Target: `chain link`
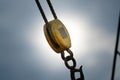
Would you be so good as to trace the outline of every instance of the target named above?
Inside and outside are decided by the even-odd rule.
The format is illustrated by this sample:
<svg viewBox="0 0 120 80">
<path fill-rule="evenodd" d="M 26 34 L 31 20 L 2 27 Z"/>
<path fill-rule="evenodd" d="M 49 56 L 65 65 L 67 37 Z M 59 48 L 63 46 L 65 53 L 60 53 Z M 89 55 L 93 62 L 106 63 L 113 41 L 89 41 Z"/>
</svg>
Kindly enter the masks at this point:
<svg viewBox="0 0 120 80">
<path fill-rule="evenodd" d="M 70 69 L 71 80 L 84 80 L 84 75 L 82 70 L 82 66 L 81 65 L 79 69 L 74 68 L 76 67 L 76 61 L 73 57 L 73 54 L 71 50 L 69 49 L 65 50 L 67 51 L 69 55 L 65 57 L 65 52 L 63 52 L 65 51 L 61 52 L 61 58 L 62 58 L 64 62 L 66 67 L 69 69 Z M 80 78 L 76 79 L 75 77 L 75 73 L 78 72 L 80 73 Z M 73 65 L 71 65 L 67 62 L 72 61 Z"/>
</svg>

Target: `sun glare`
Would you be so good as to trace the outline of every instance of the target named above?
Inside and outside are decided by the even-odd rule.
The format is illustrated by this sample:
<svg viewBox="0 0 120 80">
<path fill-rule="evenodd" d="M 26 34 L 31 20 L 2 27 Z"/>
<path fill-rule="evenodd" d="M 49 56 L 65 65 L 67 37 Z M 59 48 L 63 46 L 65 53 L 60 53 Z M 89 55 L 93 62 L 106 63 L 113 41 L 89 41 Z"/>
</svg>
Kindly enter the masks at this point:
<svg viewBox="0 0 120 80">
<path fill-rule="evenodd" d="M 85 20 L 79 19 L 76 17 L 77 18 L 73 17 L 72 16 L 72 20 L 71 20 L 68 18 L 63 19 L 64 21 L 63 20 L 64 24 L 68 30 L 69 34 L 70 34 L 72 46 L 71 47 L 72 50 L 76 52 L 74 53 L 77 55 L 81 54 L 79 55 L 82 55 L 82 52 L 83 54 L 87 47 L 86 43 L 87 43 L 86 39 L 87 41 L 87 36 L 88 28 L 87 21 Z"/>
<path fill-rule="evenodd" d="M 42 24 L 40 24 L 39 22 L 35 24 L 36 28 L 34 31 L 34 33 L 32 37 L 32 42 L 34 46 L 35 48 L 36 46 L 37 51 L 41 53 L 37 55 L 40 57 L 42 57 L 42 58 L 45 63 L 44 63 L 46 66 L 47 68 L 48 64 L 50 68 L 51 67 L 50 69 L 54 70 L 57 66 L 57 68 L 61 68 L 61 66 L 60 62 L 62 62 L 60 55 L 54 52 L 49 45 L 46 39 L 45 38 Z M 64 18 L 62 20 L 62 18 L 60 19 L 63 23 L 67 29 L 70 35 L 72 45 L 71 48 L 72 51 L 75 52 L 75 56 L 80 57 L 77 55 L 83 55 L 83 54 L 87 47 L 85 44 L 86 44 L 86 40 L 87 34 L 86 36 L 87 31 L 87 27 L 86 22 L 87 21 L 75 18 L 72 17 L 72 20 L 69 19 L 69 17 L 68 18 Z"/>
</svg>

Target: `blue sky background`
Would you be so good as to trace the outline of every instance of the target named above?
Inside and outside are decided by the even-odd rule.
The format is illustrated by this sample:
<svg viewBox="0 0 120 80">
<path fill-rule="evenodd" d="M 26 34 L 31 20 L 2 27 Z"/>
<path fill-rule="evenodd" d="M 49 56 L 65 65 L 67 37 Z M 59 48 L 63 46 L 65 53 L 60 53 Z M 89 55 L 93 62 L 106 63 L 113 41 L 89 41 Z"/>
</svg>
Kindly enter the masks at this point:
<svg viewBox="0 0 120 80">
<path fill-rule="evenodd" d="M 0 80 L 70 80 L 69 70 L 66 68 L 60 56 L 60 54 L 56 54 L 49 46 L 44 36 L 43 28 L 44 22 L 34 0 L 0 0 Z M 52 3 L 59 19 L 64 23 L 70 34 L 72 42 L 72 46 L 71 49 L 74 53 L 74 56 L 77 62 L 77 67 L 78 67 L 83 64 L 83 71 L 85 76 L 85 80 L 110 80 L 111 76 L 112 65 L 113 59 L 115 42 L 118 23 L 118 18 L 120 7 L 120 0 L 51 0 Z M 48 18 L 48 20 L 52 20 L 53 18 L 51 14 L 47 4 L 45 0 L 40 0 L 41 3 Z M 120 80 L 120 58 L 118 55 L 117 60 L 115 80 Z"/>
</svg>

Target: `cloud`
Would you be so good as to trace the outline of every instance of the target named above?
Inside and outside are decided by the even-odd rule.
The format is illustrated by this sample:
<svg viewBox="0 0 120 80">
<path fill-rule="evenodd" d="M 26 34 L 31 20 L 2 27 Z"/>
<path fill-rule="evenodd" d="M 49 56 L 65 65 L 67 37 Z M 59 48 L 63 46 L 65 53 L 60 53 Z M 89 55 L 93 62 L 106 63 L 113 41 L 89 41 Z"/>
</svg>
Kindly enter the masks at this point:
<svg viewBox="0 0 120 80">
<path fill-rule="evenodd" d="M 43 30 L 43 26 L 44 22 L 42 18 L 34 1 L 27 1 L 29 0 L 23 1 L 24 0 L 17 1 L 13 0 L 11 1 L 0 1 L 0 13 L 1 11 L 0 18 L 0 80 L 7 80 L 5 79 L 14 80 L 54 80 L 52 79 L 59 80 L 69 80 L 70 78 L 69 71 L 65 66 L 59 54 L 57 54 L 51 49 L 46 40 L 44 36 Z M 71 49 L 74 53 L 74 56 L 77 62 L 77 67 L 78 67 L 83 64 L 83 70 L 85 75 L 85 79 L 88 80 L 109 80 L 111 76 L 112 62 L 116 36 L 117 26 L 119 1 L 118 0 L 114 1 L 110 0 L 111 1 L 106 1 L 102 0 L 98 1 L 94 0 L 90 1 L 84 0 L 81 1 L 77 0 L 76 1 L 72 0 L 68 2 L 68 1 L 61 0 L 60 2 L 56 0 L 57 1 L 52 1 L 54 5 L 56 11 L 59 18 L 66 26 L 70 34 L 72 42 L 72 46 Z M 48 16 L 49 21 L 53 19 L 49 13 L 49 8 L 44 4 L 42 4 L 46 11 L 45 11 L 47 16 Z M 119 56 L 118 58 L 116 76 L 115 75 L 116 80 L 119 80 L 119 69 L 120 71 L 119 64 Z M 43 0 L 42 3 L 44 3 Z"/>
</svg>

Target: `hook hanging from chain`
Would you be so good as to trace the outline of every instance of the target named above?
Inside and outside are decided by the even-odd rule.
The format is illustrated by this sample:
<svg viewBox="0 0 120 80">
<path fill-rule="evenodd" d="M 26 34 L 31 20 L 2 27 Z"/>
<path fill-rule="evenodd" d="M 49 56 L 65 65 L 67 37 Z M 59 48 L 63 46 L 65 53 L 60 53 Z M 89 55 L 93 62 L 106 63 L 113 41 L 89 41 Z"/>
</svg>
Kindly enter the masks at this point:
<svg viewBox="0 0 120 80">
<path fill-rule="evenodd" d="M 84 80 L 84 75 L 82 70 L 82 66 L 81 65 L 79 69 L 71 69 L 70 73 L 71 71 L 71 79 L 74 80 Z M 76 79 L 75 77 L 75 73 L 78 72 L 80 73 L 80 78 Z"/>
<path fill-rule="evenodd" d="M 82 70 L 82 66 L 81 65 L 79 69 L 74 68 L 76 67 L 76 61 L 73 57 L 73 54 L 71 50 L 69 49 L 66 50 L 68 53 L 70 55 L 65 57 L 65 55 L 64 50 L 61 54 L 61 57 L 64 61 L 65 65 L 69 70 L 70 68 L 71 80 L 84 80 L 84 75 Z M 75 73 L 78 72 L 79 72 L 80 76 L 80 78 L 76 79 L 75 77 Z M 72 61 L 73 65 L 71 65 L 67 62 Z"/>
</svg>

